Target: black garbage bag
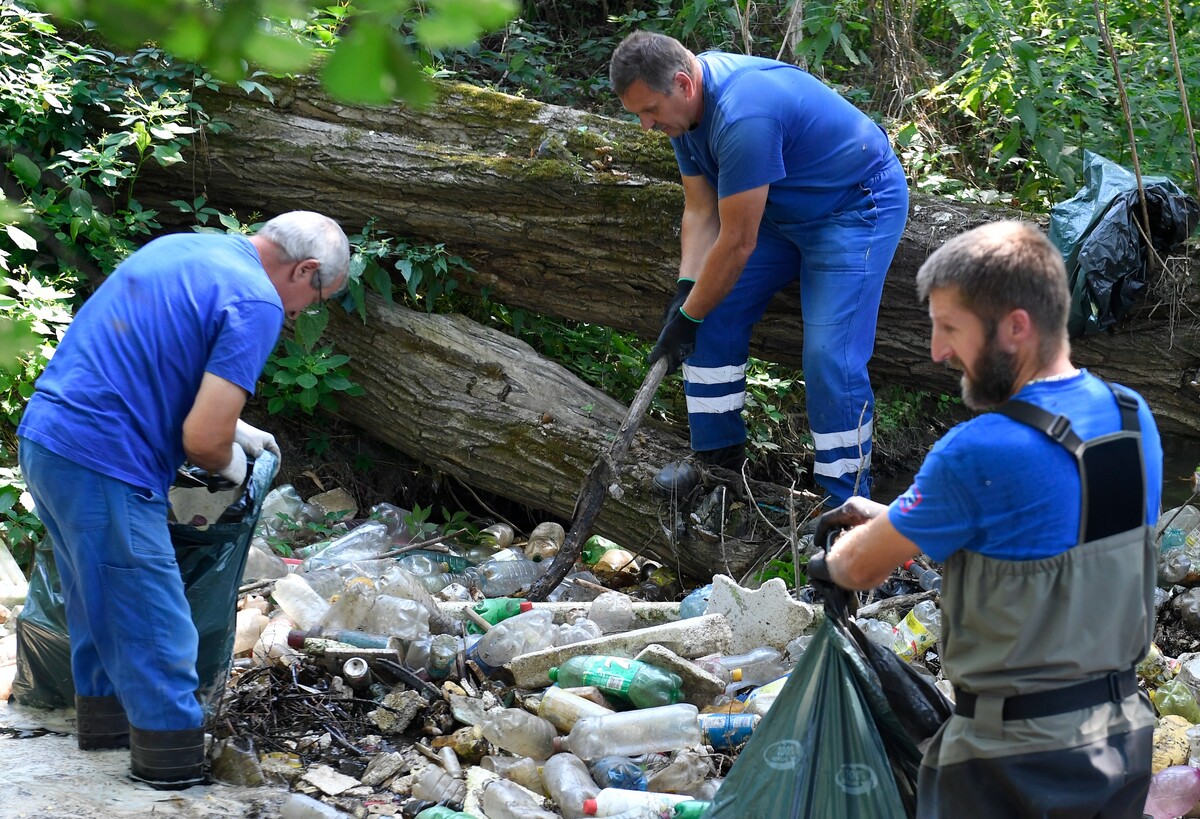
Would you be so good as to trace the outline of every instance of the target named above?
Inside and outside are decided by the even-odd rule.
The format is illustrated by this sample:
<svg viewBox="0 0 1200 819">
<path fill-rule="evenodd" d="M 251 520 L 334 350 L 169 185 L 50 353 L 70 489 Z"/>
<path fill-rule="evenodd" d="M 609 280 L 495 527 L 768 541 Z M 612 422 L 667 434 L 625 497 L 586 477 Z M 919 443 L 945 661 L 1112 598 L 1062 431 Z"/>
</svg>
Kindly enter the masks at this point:
<svg viewBox="0 0 1200 819">
<path fill-rule="evenodd" d="M 186 522 L 169 522 L 170 534 L 199 639 L 197 667 L 199 678 L 198 696 L 207 716 L 211 713 L 227 680 L 232 658 L 238 590 L 262 504 L 279 465 L 273 453 L 265 452 L 254 461 L 246 488 L 214 522 L 203 529 Z M 17 670 L 11 697 L 22 705 L 46 708 L 73 706 L 75 692 L 70 665 L 70 644 L 62 592 L 49 535 L 37 547 L 25 605 L 17 619 Z M 193 478 L 182 474 L 176 485 L 194 486 Z"/>
<path fill-rule="evenodd" d="M 824 594 L 826 617 L 775 701 L 740 754 L 705 815 L 706 819 L 743 819 L 750 816 L 777 819 L 904 819 L 915 815 L 917 776 L 921 755 L 914 740 L 893 711 L 880 680 L 851 631 L 844 592 Z"/>
<path fill-rule="evenodd" d="M 1049 238 L 1064 255 L 1072 297 L 1068 328 L 1072 338 L 1108 330 L 1139 301 L 1146 286 L 1148 253 L 1138 227 L 1141 222 L 1141 205 L 1134 173 L 1092 152 L 1084 151 L 1085 186 L 1071 199 L 1052 207 Z M 1149 214 L 1151 244 L 1161 258 L 1181 248 L 1200 220 L 1200 204 L 1166 177 L 1146 176 L 1143 180 Z"/>
</svg>

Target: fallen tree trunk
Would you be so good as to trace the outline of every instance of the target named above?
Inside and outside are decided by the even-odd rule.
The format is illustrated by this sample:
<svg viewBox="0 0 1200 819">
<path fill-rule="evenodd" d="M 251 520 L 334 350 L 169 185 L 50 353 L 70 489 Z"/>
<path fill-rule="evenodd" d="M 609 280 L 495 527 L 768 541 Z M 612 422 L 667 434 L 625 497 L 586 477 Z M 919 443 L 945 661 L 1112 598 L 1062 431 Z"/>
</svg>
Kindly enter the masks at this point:
<svg viewBox="0 0 1200 819">
<path fill-rule="evenodd" d="M 368 108 L 341 105 L 326 98 L 314 81 L 303 78 L 274 86 L 275 104 L 234 90 L 203 97 L 206 111 L 233 126 L 230 132 L 209 136 L 188 164 L 147 170 L 139 182 L 139 198 L 170 213 L 169 200 L 203 193 L 216 208 L 269 214 L 299 208 L 321 210 L 354 231 L 371 221 L 381 230 L 430 242 L 443 242 L 478 272 L 459 286 L 477 292 L 487 289 L 496 301 L 563 318 L 603 324 L 653 338 L 672 288 L 678 256 L 678 221 L 683 199 L 670 147 L 662 134 L 645 134 L 633 124 L 456 84 L 438 83 L 438 102 L 426 112 L 399 106 Z M 1165 304 L 1148 304 L 1114 333 L 1076 342 L 1075 362 L 1145 394 L 1165 433 L 1200 436 L 1196 394 L 1188 385 L 1200 363 L 1200 324 L 1195 319 L 1191 268 L 1184 262 L 1172 309 Z M 947 238 L 978 224 L 1021 215 L 1000 207 L 954 202 L 913 193 L 909 223 L 886 285 L 871 373 L 876 383 L 957 395 L 957 375 L 929 361 L 926 311 L 915 299 L 913 283 L 918 265 Z M 802 332 L 798 297 L 781 293 L 757 328 L 754 355 L 799 368 Z M 370 332 L 356 325 L 336 332 Z M 338 337 L 339 347 L 355 344 L 352 339 Z"/>
<path fill-rule="evenodd" d="M 540 357 L 525 343 L 456 315 L 431 315 L 388 304 L 374 295 L 367 297 L 367 324 L 339 309 L 331 310 L 330 327 L 343 351 L 351 356 L 351 376 L 366 389 L 363 397 L 343 400 L 340 415 L 387 443 L 468 484 L 566 519 L 571 519 L 583 476 L 611 443 L 627 413 L 625 406 L 578 380 L 565 369 Z M 634 434 L 628 456 L 615 472 L 593 529 L 690 577 L 709 577 L 717 570 L 740 576 L 768 551 L 785 541 L 732 492 L 717 525 L 705 520 L 684 527 L 676 519 L 691 516 L 690 504 L 669 502 L 650 491 L 650 480 L 658 466 L 687 450 L 685 439 L 648 421 Z M 759 483 L 755 499 L 776 507 L 793 505 L 801 518 L 819 501 L 815 497 Z"/>
</svg>

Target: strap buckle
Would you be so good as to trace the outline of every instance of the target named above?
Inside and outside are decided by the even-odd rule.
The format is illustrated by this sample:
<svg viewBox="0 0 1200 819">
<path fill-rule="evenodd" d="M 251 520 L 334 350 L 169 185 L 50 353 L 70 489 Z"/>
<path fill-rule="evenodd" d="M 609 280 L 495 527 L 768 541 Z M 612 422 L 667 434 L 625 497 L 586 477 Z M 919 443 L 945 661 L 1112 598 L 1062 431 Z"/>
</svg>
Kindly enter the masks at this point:
<svg viewBox="0 0 1200 819">
<path fill-rule="evenodd" d="M 1046 434 L 1057 443 L 1062 444 L 1071 431 L 1071 424 L 1069 419 L 1063 415 L 1056 415 L 1046 429 Z"/>
<path fill-rule="evenodd" d="M 1110 672 L 1107 677 L 1110 701 L 1117 704 L 1130 696 L 1137 690 L 1137 679 L 1136 674 L 1132 674 L 1127 670 Z"/>
</svg>

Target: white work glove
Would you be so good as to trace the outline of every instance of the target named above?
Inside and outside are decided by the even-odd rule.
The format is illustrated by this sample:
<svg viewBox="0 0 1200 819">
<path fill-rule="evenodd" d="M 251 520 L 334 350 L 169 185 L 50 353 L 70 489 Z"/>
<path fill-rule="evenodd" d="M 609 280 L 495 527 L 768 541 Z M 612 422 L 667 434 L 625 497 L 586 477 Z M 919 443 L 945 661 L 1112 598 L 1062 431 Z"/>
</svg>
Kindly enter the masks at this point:
<svg viewBox="0 0 1200 819">
<path fill-rule="evenodd" d="M 234 441 L 244 450 L 246 455 L 255 458 L 259 457 L 264 450 L 271 451 L 281 463 L 281 452 L 274 436 L 269 433 L 252 426 L 239 419 L 236 423 Z"/>
<path fill-rule="evenodd" d="M 231 446 L 231 459 L 229 463 L 217 471 L 217 475 L 228 480 L 236 486 L 240 486 L 245 482 L 247 475 L 247 453 L 239 443 L 235 442 Z"/>
</svg>

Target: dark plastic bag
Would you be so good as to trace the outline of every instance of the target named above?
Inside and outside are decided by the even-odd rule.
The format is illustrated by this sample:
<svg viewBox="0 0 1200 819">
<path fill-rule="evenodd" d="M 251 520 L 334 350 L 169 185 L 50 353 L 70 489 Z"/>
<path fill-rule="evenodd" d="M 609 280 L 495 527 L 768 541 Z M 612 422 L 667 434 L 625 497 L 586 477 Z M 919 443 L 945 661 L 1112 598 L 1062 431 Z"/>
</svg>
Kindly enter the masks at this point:
<svg viewBox="0 0 1200 819">
<path fill-rule="evenodd" d="M 225 683 L 231 666 L 236 604 L 243 570 L 262 505 L 279 465 L 274 455 L 266 451 L 255 460 L 245 491 L 230 508 L 243 510 L 239 520 L 227 521 L 225 517 L 204 529 L 172 521 L 168 527 L 199 639 L 197 666 L 200 686 L 197 693 L 206 714 L 210 714 Z M 25 605 L 17 620 L 17 670 L 11 697 L 22 705 L 45 708 L 73 706 L 75 692 L 70 665 L 70 644 L 61 587 L 49 535 L 37 547 Z"/>
<path fill-rule="evenodd" d="M 915 815 L 916 780 L 921 754 L 893 712 L 880 682 L 847 627 L 845 603 L 831 605 L 827 596 L 826 617 L 781 692 L 744 747 L 705 815 L 706 819 L 902 819 Z"/>
<path fill-rule="evenodd" d="M 1085 185 L 1073 198 L 1052 207 L 1049 238 L 1064 255 L 1072 295 L 1068 327 L 1071 338 L 1108 330 L 1139 301 L 1146 285 L 1147 252 L 1138 227 L 1142 218 L 1136 176 L 1130 171 L 1092 152 L 1084 151 Z M 1150 242 L 1161 258 L 1182 246 L 1200 221 L 1200 204 L 1166 177 L 1142 177 L 1150 220 Z"/>
</svg>

